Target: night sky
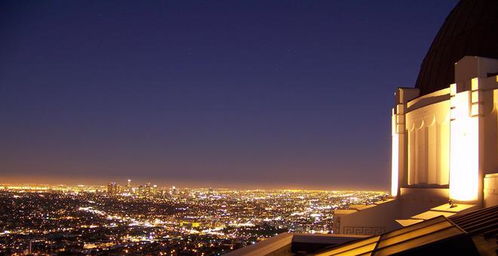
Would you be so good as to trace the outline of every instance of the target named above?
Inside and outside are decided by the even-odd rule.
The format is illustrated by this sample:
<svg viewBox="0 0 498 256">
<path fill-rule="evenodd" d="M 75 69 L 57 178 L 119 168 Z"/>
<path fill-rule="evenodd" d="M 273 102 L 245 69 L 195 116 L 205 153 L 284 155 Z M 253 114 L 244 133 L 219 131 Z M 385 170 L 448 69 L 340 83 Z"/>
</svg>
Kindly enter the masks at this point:
<svg viewBox="0 0 498 256">
<path fill-rule="evenodd" d="M 180 184 L 198 186 L 291 187 L 341 189 L 388 188 L 390 173 L 390 115 L 395 87 L 414 85 L 420 64 L 434 36 L 456 1 L 452 0 L 402 1 L 268 1 L 14 1 L 0 1 L 0 182 L 104 182 L 115 180 L 122 183 L 128 178 L 162 184 Z"/>
</svg>

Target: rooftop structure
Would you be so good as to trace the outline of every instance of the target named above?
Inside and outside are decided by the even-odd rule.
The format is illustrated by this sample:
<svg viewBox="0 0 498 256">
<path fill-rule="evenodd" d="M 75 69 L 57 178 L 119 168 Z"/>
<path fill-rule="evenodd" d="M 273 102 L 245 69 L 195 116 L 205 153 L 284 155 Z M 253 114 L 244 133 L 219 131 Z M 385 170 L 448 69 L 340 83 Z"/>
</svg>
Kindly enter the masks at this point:
<svg viewBox="0 0 498 256">
<path fill-rule="evenodd" d="M 378 235 L 365 237 L 358 236 L 328 235 L 315 236 L 311 235 L 286 233 L 266 240 L 260 243 L 226 254 L 228 256 L 278 256 L 312 255 L 319 256 L 339 256 L 362 255 L 366 256 L 399 255 L 495 255 L 498 249 L 496 242 L 496 237 L 498 233 L 498 205 L 488 208 L 480 209 L 458 216 L 448 218 L 443 216 L 439 216 L 399 229 Z"/>
</svg>

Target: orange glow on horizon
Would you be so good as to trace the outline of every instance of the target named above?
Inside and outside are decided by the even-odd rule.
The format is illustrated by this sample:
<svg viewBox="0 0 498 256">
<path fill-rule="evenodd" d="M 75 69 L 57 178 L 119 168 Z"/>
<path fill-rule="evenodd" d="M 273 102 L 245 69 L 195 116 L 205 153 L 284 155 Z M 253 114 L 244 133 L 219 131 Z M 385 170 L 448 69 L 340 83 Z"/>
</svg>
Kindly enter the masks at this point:
<svg viewBox="0 0 498 256">
<path fill-rule="evenodd" d="M 284 183 L 279 184 L 277 183 L 254 184 L 244 183 L 217 183 L 180 180 L 175 181 L 162 178 L 153 178 L 149 179 L 130 177 L 134 184 L 144 184 L 149 182 L 157 185 L 161 187 L 165 187 L 174 186 L 186 188 L 207 188 L 243 190 L 277 190 L 300 191 L 317 191 L 352 192 L 356 191 L 371 192 L 377 192 L 388 193 L 387 189 L 381 187 L 351 186 L 326 186 L 322 185 L 296 184 L 289 185 Z M 105 186 L 110 182 L 117 182 L 118 184 L 125 185 L 127 184 L 128 177 L 115 177 L 111 178 L 105 177 L 101 178 L 95 177 L 67 177 L 59 176 L 57 177 L 48 175 L 44 176 L 26 175 L 18 176 L 0 176 L 1 180 L 0 185 L 15 186 L 75 186 L 79 185 L 90 186 Z"/>
</svg>

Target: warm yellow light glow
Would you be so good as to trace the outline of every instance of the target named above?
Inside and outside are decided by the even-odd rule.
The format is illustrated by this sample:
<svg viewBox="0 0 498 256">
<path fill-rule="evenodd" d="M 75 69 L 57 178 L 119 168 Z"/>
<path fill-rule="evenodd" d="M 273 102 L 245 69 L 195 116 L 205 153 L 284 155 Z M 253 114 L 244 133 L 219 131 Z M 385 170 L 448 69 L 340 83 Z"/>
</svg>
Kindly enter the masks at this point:
<svg viewBox="0 0 498 256">
<path fill-rule="evenodd" d="M 391 156 L 392 158 L 391 165 L 392 163 L 391 170 L 391 196 L 395 197 L 398 193 L 398 189 L 399 161 L 399 136 L 397 126 L 398 122 L 397 117 L 398 119 L 397 113 L 402 112 L 402 109 L 398 104 L 397 109 L 392 109 L 392 124 L 391 128 L 392 132 L 392 152 Z"/>
<path fill-rule="evenodd" d="M 398 178 L 399 172 L 398 168 L 399 164 L 399 158 L 398 160 L 399 154 L 399 136 L 400 135 L 395 132 L 393 132 L 392 139 L 392 164 L 391 185 L 391 195 L 393 196 L 397 196 L 398 190 Z"/>
<path fill-rule="evenodd" d="M 471 115 L 472 101 L 469 100 L 472 92 L 467 91 L 456 94 L 452 99 L 452 113 L 450 150 L 450 198 L 459 201 L 472 201 L 477 200 L 478 194 L 478 155 L 479 151 L 478 146 L 478 117 Z M 472 82 L 478 82 L 473 80 Z"/>
</svg>

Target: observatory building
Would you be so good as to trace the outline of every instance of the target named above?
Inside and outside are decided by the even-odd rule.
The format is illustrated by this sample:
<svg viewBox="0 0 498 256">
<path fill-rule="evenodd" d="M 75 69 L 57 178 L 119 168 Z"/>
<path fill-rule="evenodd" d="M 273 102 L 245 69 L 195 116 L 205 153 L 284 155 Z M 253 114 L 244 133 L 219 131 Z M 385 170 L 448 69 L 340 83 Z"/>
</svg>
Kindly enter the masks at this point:
<svg viewBox="0 0 498 256">
<path fill-rule="evenodd" d="M 393 200 L 382 203 L 375 207 L 340 210 L 336 212 L 334 226 L 335 233 L 350 234 L 376 234 L 388 231 L 400 226 L 405 226 L 440 215 L 448 216 L 498 204 L 498 0 L 463 0 L 453 9 L 435 38 L 422 64 L 415 88 L 399 88 L 394 92 L 395 100 L 392 115 L 392 154 L 391 193 Z"/>
<path fill-rule="evenodd" d="M 372 205 L 358 205 L 334 212 L 333 235 L 283 234 L 254 245 L 234 251 L 231 255 L 430 255 L 438 254 L 459 255 L 497 255 L 498 215 L 498 0 L 461 0 L 451 12 L 438 33 L 422 63 L 415 87 L 397 89 L 394 93 L 394 106 L 392 110 L 392 145 L 391 198 Z"/>
</svg>

